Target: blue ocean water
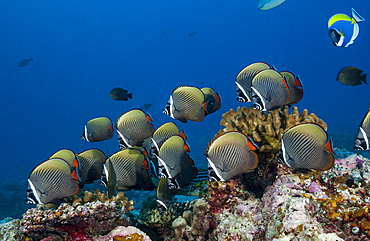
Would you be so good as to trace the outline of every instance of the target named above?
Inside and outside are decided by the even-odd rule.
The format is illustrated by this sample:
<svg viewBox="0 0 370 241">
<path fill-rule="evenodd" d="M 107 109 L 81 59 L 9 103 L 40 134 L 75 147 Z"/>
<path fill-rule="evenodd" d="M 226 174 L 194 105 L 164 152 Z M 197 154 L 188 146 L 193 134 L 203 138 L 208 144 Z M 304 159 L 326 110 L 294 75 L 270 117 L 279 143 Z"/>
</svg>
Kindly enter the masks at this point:
<svg viewBox="0 0 370 241">
<path fill-rule="evenodd" d="M 369 74 L 370 0 L 355 1 L 287 1 L 277 8 L 264 12 L 257 8 L 258 1 L 242 1 L 238 0 L 222 1 L 167 0 L 157 1 L 112 1 L 76 0 L 54 1 L 19 1 L 3 0 L 0 9 L 1 36 L 0 41 L 1 66 L 0 79 L 1 159 L 0 180 L 26 180 L 32 168 L 62 148 L 68 148 L 78 153 L 90 148 L 97 148 L 112 153 L 118 150 L 117 135 L 107 141 L 99 143 L 89 143 L 80 139 L 85 123 L 94 117 L 107 116 L 114 121 L 124 112 L 148 103 L 155 103 L 149 110 L 155 127 L 173 119 L 161 113 L 172 90 L 179 85 L 212 86 L 222 97 L 222 108 L 198 123 L 192 122 L 185 124 L 175 121 L 187 134 L 192 156 L 198 166 L 206 166 L 206 159 L 202 154 L 207 143 L 220 128 L 221 115 L 230 109 L 249 104 L 236 103 L 235 78 L 241 69 L 253 62 L 263 61 L 275 66 L 279 71 L 288 70 L 301 77 L 304 87 L 304 97 L 297 105 L 300 111 L 306 108 L 328 123 L 328 132 L 347 133 L 354 139 L 359 125 L 370 104 L 369 85 L 345 86 L 335 80 L 339 70 L 347 66 L 354 66 Z M 339 12 L 350 14 L 352 7 L 367 20 L 360 25 L 360 33 L 354 44 L 346 48 L 334 47 L 328 35 L 327 22 L 332 15 Z M 109 96 L 110 89 L 118 86 L 133 92 L 133 99 L 126 102 L 113 101 Z M 34 60 L 28 66 L 20 68 L 17 63 L 32 56 Z M 200 31 L 193 37 L 187 37 L 193 31 Z M 161 34 L 172 29 L 168 35 Z M 26 196 L 26 186 L 24 186 L 24 199 Z"/>
</svg>

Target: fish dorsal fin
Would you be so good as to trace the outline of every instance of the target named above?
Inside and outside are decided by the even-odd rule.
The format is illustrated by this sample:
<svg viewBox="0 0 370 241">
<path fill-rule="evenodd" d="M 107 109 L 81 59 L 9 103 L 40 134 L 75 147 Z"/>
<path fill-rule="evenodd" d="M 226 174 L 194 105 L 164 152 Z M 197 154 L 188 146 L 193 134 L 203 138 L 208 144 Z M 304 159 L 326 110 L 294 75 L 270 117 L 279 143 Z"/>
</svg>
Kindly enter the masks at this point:
<svg viewBox="0 0 370 241">
<path fill-rule="evenodd" d="M 253 142 L 248 141 L 247 146 L 251 148 L 251 151 L 253 151 L 257 149 L 252 143 Z"/>
<path fill-rule="evenodd" d="M 203 106 L 204 111 L 207 112 L 207 107 L 206 109 L 208 101 L 207 101 L 202 104 Z"/>
<path fill-rule="evenodd" d="M 352 24 L 357 23 L 359 23 L 364 21 L 366 20 L 353 9 L 355 8 L 351 8 L 352 22 L 351 22 Z"/>
<path fill-rule="evenodd" d="M 75 159 L 73 161 L 73 166 L 78 170 L 80 167 L 80 162 L 77 156 L 75 156 Z"/>
<path fill-rule="evenodd" d="M 299 77 L 297 76 L 294 82 L 294 84 L 298 87 L 302 87 L 303 89 L 303 85 Z"/>
<path fill-rule="evenodd" d="M 331 153 L 335 154 L 335 151 L 334 153 L 332 146 L 333 148 L 332 139 L 330 139 L 325 145 L 326 151 L 330 152 Z"/>
<path fill-rule="evenodd" d="M 190 147 L 184 140 L 184 149 L 186 152 L 190 152 Z"/>
<path fill-rule="evenodd" d="M 180 135 L 183 139 L 187 140 L 187 136 L 184 131 L 183 129 L 180 134 Z"/>
<path fill-rule="evenodd" d="M 253 138 L 247 137 L 248 142 L 247 145 L 247 146 L 251 148 L 251 152 L 252 151 L 259 149 L 259 146 L 251 139 Z"/>
<path fill-rule="evenodd" d="M 80 181 L 80 179 L 75 169 L 72 173 L 71 173 L 74 179 Z"/>
<path fill-rule="evenodd" d="M 216 91 L 215 98 L 217 101 L 221 101 L 220 95 L 219 95 Z"/>
<path fill-rule="evenodd" d="M 150 114 L 148 113 L 146 113 L 146 119 L 151 122 L 152 122 L 152 119 Z"/>
<path fill-rule="evenodd" d="M 287 80 L 285 75 L 283 78 L 283 81 L 285 88 L 289 89 L 289 85 Z"/>
</svg>

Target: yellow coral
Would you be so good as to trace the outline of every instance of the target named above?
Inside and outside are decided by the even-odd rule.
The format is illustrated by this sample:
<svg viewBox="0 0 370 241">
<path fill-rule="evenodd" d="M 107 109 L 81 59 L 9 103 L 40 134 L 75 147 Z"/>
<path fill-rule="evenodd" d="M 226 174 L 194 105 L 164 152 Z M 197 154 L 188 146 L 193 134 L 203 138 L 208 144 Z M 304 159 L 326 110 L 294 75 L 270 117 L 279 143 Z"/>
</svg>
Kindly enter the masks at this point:
<svg viewBox="0 0 370 241">
<path fill-rule="evenodd" d="M 294 126 L 301 123 L 316 123 L 326 130 L 327 126 L 324 121 L 319 118 L 313 113 L 309 114 L 307 109 L 303 110 L 301 114 L 299 114 L 298 108 L 294 106 L 291 113 L 289 115 L 289 108 L 287 105 L 284 110 L 277 109 L 269 111 L 267 115 L 262 111 L 254 109 L 251 107 L 250 108 L 244 107 L 238 107 L 236 111 L 232 109 L 221 116 L 222 118 L 220 125 L 226 128 L 224 128 L 219 130 L 215 137 L 217 138 L 220 135 L 226 132 L 233 131 L 239 131 L 251 137 L 260 147 L 259 152 L 278 152 L 281 145 L 281 139 L 285 131 Z"/>
</svg>

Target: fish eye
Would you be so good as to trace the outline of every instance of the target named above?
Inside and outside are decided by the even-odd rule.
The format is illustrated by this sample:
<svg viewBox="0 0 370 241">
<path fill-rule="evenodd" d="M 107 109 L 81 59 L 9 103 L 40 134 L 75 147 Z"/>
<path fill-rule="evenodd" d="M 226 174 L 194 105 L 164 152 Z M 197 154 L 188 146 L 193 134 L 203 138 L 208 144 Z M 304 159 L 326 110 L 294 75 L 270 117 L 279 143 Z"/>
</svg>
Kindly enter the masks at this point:
<svg viewBox="0 0 370 241">
<path fill-rule="evenodd" d="M 239 96 L 237 98 L 237 102 L 246 102 L 244 98 Z"/>
<path fill-rule="evenodd" d="M 316 190 L 314 193 L 314 196 L 318 196 L 319 194 L 318 190 L 317 192 Z"/>
<path fill-rule="evenodd" d="M 360 205 L 362 204 L 362 201 L 360 200 L 359 199 L 357 203 Z"/>
<path fill-rule="evenodd" d="M 262 110 L 262 106 L 256 103 L 254 103 L 253 106 L 253 108 L 258 110 Z"/>
<path fill-rule="evenodd" d="M 369 196 L 368 196 L 365 198 L 365 202 L 369 202 L 370 200 Z"/>
<path fill-rule="evenodd" d="M 353 227 L 352 229 L 352 233 L 357 234 L 359 232 L 359 228 L 357 227 Z"/>
<path fill-rule="evenodd" d="M 305 182 L 305 186 L 307 187 L 310 186 L 311 183 L 309 182 Z"/>
<path fill-rule="evenodd" d="M 291 193 L 291 190 L 290 189 L 286 189 L 285 192 L 287 193 Z"/>
</svg>

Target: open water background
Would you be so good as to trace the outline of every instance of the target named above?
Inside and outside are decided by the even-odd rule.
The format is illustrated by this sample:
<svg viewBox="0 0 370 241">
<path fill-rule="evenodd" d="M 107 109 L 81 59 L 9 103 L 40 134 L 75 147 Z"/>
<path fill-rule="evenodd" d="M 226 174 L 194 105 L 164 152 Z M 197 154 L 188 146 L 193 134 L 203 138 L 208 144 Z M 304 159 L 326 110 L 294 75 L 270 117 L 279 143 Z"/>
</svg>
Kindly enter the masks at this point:
<svg viewBox="0 0 370 241">
<path fill-rule="evenodd" d="M 85 123 L 94 117 L 107 116 L 114 121 L 124 112 L 148 103 L 155 103 L 148 111 L 152 115 L 155 128 L 172 119 L 162 113 L 172 90 L 179 85 L 211 86 L 222 96 L 222 108 L 199 123 L 191 122 L 185 124 L 175 121 L 187 134 L 192 156 L 198 166 L 206 166 L 206 159 L 202 154 L 207 144 L 220 128 L 221 115 L 230 109 L 249 104 L 237 103 L 234 79 L 241 69 L 253 62 L 263 61 L 275 66 L 279 71 L 288 70 L 301 77 L 304 87 L 304 97 L 297 105 L 300 111 L 306 108 L 328 123 L 329 133 L 339 134 L 341 141 L 353 143 L 359 125 L 370 105 L 370 87 L 364 84 L 359 86 L 345 86 L 335 80 L 339 70 L 347 66 L 354 66 L 369 74 L 370 2 L 366 0 L 353 1 L 343 0 L 332 1 L 288 0 L 277 8 L 264 12 L 257 8 L 258 1 L 242 1 L 238 0 L 220 1 L 170 0 L 152 1 L 137 0 L 125 1 L 107 1 L 83 0 L 47 1 L 3 0 L 0 4 L 0 24 L 1 28 L 0 49 L 0 133 L 0 156 L 1 160 L 0 181 L 10 182 L 24 192 L 22 197 L 26 198 L 26 186 L 20 188 L 17 181 L 25 181 L 32 169 L 59 149 L 68 148 L 78 153 L 90 148 L 97 148 L 112 153 L 118 150 L 117 135 L 107 141 L 99 143 L 89 143 L 80 139 Z M 334 47 L 328 35 L 327 21 L 333 14 L 341 12 L 350 15 L 352 7 L 367 20 L 360 25 L 360 33 L 354 44 L 346 48 Z M 110 89 L 118 86 L 133 92 L 133 99 L 126 102 L 113 101 L 109 96 Z M 17 63 L 32 56 L 35 60 L 21 69 Z M 189 32 L 200 31 L 193 37 L 188 37 Z M 172 29 L 168 35 L 161 34 Z"/>
</svg>

